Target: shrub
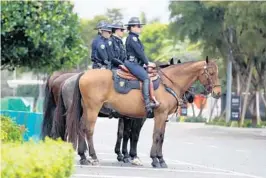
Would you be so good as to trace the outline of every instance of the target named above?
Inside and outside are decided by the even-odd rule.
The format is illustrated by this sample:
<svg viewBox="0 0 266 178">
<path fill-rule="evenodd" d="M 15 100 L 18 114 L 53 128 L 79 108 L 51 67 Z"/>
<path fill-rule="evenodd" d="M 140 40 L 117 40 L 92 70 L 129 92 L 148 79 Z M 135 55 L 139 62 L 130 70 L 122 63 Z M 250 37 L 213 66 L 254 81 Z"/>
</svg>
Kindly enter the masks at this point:
<svg viewBox="0 0 266 178">
<path fill-rule="evenodd" d="M 1 141 L 4 142 L 22 142 L 23 140 L 23 135 L 26 130 L 24 126 L 21 126 L 15 123 L 11 118 L 2 115 L 0 116 L 1 120 Z"/>
<path fill-rule="evenodd" d="M 22 144 L 16 143 L 7 143 L 2 145 L 1 152 L 2 157 L 1 162 L 1 178 L 39 178 L 63 178 L 70 177 L 73 171 L 74 155 L 74 150 L 71 144 L 61 141 L 57 141 L 46 138 L 45 142 L 36 143 L 32 141 L 27 142 Z"/>
<path fill-rule="evenodd" d="M 181 116 L 177 118 L 177 122 L 204 122 L 207 120 L 205 118 L 201 117 L 189 117 Z"/>
</svg>

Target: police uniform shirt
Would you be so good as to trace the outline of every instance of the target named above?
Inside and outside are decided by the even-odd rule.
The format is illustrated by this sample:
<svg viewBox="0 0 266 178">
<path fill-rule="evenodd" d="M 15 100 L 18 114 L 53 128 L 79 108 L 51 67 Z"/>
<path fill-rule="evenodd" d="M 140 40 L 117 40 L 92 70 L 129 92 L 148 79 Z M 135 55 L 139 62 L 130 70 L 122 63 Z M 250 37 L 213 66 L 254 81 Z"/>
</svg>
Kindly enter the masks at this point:
<svg viewBox="0 0 266 178">
<path fill-rule="evenodd" d="M 105 44 L 108 57 L 108 61 L 111 61 L 114 57 L 115 56 L 114 51 L 113 42 L 111 38 L 107 39 L 105 39 Z"/>
<path fill-rule="evenodd" d="M 105 40 L 102 36 L 98 41 L 97 45 L 96 46 L 96 58 L 97 62 L 102 63 L 100 64 L 106 65 L 105 61 L 108 61 L 108 56 L 106 48 L 106 38 Z"/>
<path fill-rule="evenodd" d="M 101 37 L 102 36 L 98 34 L 92 42 L 91 47 L 91 59 L 93 62 L 97 62 L 96 59 L 96 49 L 97 51 L 96 47 L 97 49 L 97 44 L 99 40 Z"/>
<path fill-rule="evenodd" d="M 123 63 L 126 58 L 126 51 L 124 46 L 123 43 L 122 39 L 119 38 L 119 37 L 112 35 L 111 39 L 112 37 L 112 39 L 114 50 L 114 57 L 122 61 Z"/>
<path fill-rule="evenodd" d="M 139 35 L 132 32 L 129 32 L 129 35 L 126 40 L 126 47 L 127 55 L 130 56 L 135 56 L 133 57 L 137 58 L 137 62 L 141 64 L 141 65 L 145 64 L 148 65 L 148 60 L 145 54 L 144 53 L 144 47 L 140 40 L 139 39 Z"/>
</svg>

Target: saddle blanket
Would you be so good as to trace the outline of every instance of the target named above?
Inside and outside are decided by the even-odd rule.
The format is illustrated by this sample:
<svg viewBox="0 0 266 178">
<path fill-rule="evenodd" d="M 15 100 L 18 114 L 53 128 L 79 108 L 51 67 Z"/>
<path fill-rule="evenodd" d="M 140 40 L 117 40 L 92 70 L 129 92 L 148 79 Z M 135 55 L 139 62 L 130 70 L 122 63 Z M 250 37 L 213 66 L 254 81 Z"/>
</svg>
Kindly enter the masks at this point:
<svg viewBox="0 0 266 178">
<path fill-rule="evenodd" d="M 114 87 L 117 92 L 123 94 L 127 94 L 130 90 L 135 89 L 140 89 L 141 87 L 141 81 L 137 80 L 130 80 L 119 77 L 116 70 L 112 70 L 113 73 Z M 155 90 L 159 88 L 160 80 L 159 76 L 156 80 L 153 80 L 153 89 Z"/>
</svg>

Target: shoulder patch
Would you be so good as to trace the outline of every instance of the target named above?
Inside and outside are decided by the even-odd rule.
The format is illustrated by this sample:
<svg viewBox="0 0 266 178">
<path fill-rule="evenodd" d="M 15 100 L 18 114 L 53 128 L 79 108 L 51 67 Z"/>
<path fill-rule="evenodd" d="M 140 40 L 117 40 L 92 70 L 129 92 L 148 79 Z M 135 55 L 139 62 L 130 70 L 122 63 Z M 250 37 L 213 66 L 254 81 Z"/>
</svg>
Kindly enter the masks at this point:
<svg viewBox="0 0 266 178">
<path fill-rule="evenodd" d="M 109 46 L 113 45 L 112 44 L 112 41 L 108 41 Z"/>
<path fill-rule="evenodd" d="M 133 36 L 132 40 L 133 39 L 135 41 L 137 41 L 137 37 Z"/>
<path fill-rule="evenodd" d="M 103 44 L 100 45 L 101 49 L 105 49 L 105 45 Z"/>
</svg>

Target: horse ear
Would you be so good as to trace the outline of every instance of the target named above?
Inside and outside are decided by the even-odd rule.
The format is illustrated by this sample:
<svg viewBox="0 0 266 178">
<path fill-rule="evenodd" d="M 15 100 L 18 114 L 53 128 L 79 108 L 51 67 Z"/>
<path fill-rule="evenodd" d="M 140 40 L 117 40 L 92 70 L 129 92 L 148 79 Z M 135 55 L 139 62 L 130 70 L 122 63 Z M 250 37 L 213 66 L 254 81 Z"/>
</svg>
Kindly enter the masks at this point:
<svg viewBox="0 0 266 178">
<path fill-rule="evenodd" d="M 181 63 L 181 60 L 179 58 L 177 63 Z"/>
<path fill-rule="evenodd" d="M 209 61 L 208 56 L 206 56 L 206 62 L 208 65 Z"/>
</svg>

